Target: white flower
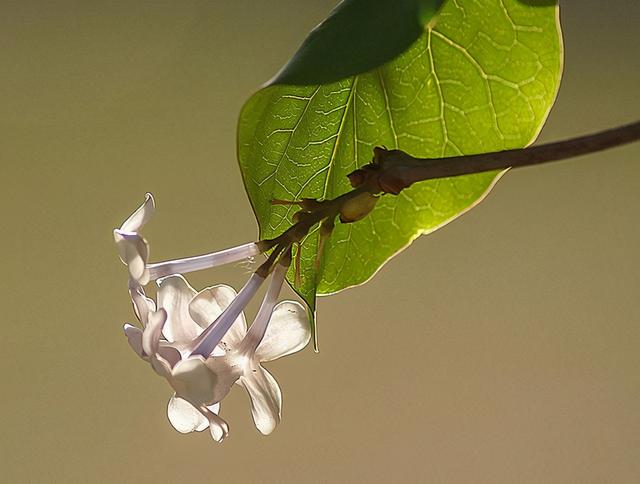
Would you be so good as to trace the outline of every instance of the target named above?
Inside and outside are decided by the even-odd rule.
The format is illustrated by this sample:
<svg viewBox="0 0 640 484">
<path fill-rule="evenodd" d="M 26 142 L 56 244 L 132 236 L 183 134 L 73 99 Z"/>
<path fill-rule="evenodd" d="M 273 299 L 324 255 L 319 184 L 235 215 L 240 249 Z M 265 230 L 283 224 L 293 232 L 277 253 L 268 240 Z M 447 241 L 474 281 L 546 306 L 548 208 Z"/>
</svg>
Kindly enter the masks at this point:
<svg viewBox="0 0 640 484">
<path fill-rule="evenodd" d="M 238 295 L 230 286 L 220 285 L 206 288 L 198 293 L 178 274 L 158 280 L 158 307 L 140 290 L 132 292 L 135 310 L 144 326 L 144 330 L 125 324 L 125 332 L 131 346 L 139 356 L 149 362 L 156 372 L 167 380 L 175 392 L 168 404 L 168 417 L 175 429 L 183 433 L 204 430 L 208 425 L 214 439 L 221 442 L 228 434 L 228 426 L 218 415 L 219 403 L 236 383 L 244 387 L 249 394 L 253 419 L 258 430 L 266 435 L 274 430 L 281 417 L 282 398 L 280 389 L 275 379 L 260 364 L 297 352 L 306 346 L 310 339 L 310 329 L 305 309 L 297 302 L 285 301 L 275 305 L 287 268 L 278 264 L 258 314 L 248 333 L 242 309 L 260 285 L 259 276 L 248 282 Z M 221 325 L 230 326 L 206 357 L 197 352 L 203 351 L 202 342 Z"/>
<path fill-rule="evenodd" d="M 144 203 L 113 233 L 122 261 L 127 265 L 129 273 L 129 291 L 137 318 L 142 323 L 142 329 L 126 324 L 124 330 L 130 345 L 137 354 L 151 365 L 155 372 L 166 379 L 175 392 L 168 404 L 168 417 L 175 429 L 183 433 L 209 429 L 214 440 L 221 441 L 228 435 L 228 424 L 217 415 L 220 402 L 236 383 L 244 387 L 249 394 L 253 419 L 259 431 L 266 435 L 273 431 L 281 417 L 282 397 L 278 383 L 260 364 L 302 350 L 310 341 L 310 328 L 306 312 L 301 304 L 291 301 L 276 303 L 291 261 L 291 252 L 274 251 L 237 294 L 231 287 L 223 285 L 209 287 L 197 293 L 180 274 L 247 258 L 262 252 L 265 246 L 261 241 L 199 256 L 157 263 L 149 263 L 149 245 L 139 232 L 155 212 L 155 203 L 151 194 L 147 194 Z M 251 328 L 247 331 L 243 311 L 271 272 L 271 281 Z M 146 296 L 143 287 L 151 280 L 156 280 L 159 287 L 156 302 Z"/>
<path fill-rule="evenodd" d="M 205 290 L 211 297 L 207 309 L 207 320 L 194 321 L 189 314 L 189 304 L 196 292 L 181 275 L 173 275 L 158 281 L 158 308 L 156 312 L 155 302 L 146 296 L 140 287 L 130 289 L 135 312 L 143 326 L 144 330 L 128 324 L 123 328 L 131 346 L 140 357 L 151 364 L 156 373 L 166 378 L 176 392 L 169 401 L 167 412 L 169 420 L 176 430 L 182 433 L 201 431 L 209 427 L 211 434 L 215 440 L 222 441 L 228 434 L 228 425 L 217 415 L 220 405 L 207 396 L 207 385 L 211 385 L 211 374 L 203 365 L 204 359 L 200 356 L 189 356 L 198 335 L 223 312 L 236 295 L 232 288 L 222 285 L 211 287 Z"/>
<path fill-rule="evenodd" d="M 211 356 L 203 362 L 214 374 L 213 401 L 220 401 L 229 391 L 234 382 L 246 388 L 251 401 L 251 409 L 254 422 L 259 431 L 266 435 L 272 432 L 281 418 L 282 397 L 280 388 L 271 374 L 261 366 L 261 362 L 267 362 L 297 352 L 306 346 L 310 339 L 310 328 L 306 312 L 302 305 L 293 301 L 284 301 L 275 305 L 288 267 L 278 264 L 275 270 L 269 287 L 256 317 L 248 333 L 242 312 L 234 325 L 234 329 L 225 335 L 220 345 L 225 352 L 223 356 Z M 190 313 L 196 321 L 206 318 L 215 302 L 209 291 L 202 291 L 190 302 Z M 237 312 L 230 309 L 240 298 L 242 292 L 218 319 L 218 324 L 225 325 L 225 318 L 234 318 Z M 198 354 L 203 349 L 197 345 L 191 354 Z M 206 341 L 205 332 L 199 338 L 199 343 Z M 250 286 L 250 280 L 243 290 Z"/>
<path fill-rule="evenodd" d="M 154 263 L 149 263 L 149 244 L 140 232 L 143 227 L 151 218 L 155 211 L 155 202 L 152 194 L 146 193 L 144 203 L 128 218 L 124 221 L 120 228 L 114 230 L 114 237 L 122 262 L 128 266 L 130 286 L 134 287 L 146 285 L 150 280 L 155 280 L 173 274 L 183 274 L 209 268 L 252 257 L 262 252 L 258 244 L 252 242 L 220 251 L 186 258 Z"/>
<path fill-rule="evenodd" d="M 280 388 L 275 378 L 260 364 L 286 356 L 301 350 L 308 344 L 311 335 L 305 309 L 299 303 L 292 301 L 283 301 L 276 305 L 266 332 L 256 348 L 254 342 L 257 335 L 250 330 L 242 339 L 226 339 L 227 350 L 224 356 L 215 356 L 207 360 L 206 364 L 214 373 L 219 381 L 239 376 L 237 383 L 245 388 L 250 398 L 252 417 L 257 428 L 262 434 L 269 435 L 281 420 L 282 397 Z"/>
</svg>

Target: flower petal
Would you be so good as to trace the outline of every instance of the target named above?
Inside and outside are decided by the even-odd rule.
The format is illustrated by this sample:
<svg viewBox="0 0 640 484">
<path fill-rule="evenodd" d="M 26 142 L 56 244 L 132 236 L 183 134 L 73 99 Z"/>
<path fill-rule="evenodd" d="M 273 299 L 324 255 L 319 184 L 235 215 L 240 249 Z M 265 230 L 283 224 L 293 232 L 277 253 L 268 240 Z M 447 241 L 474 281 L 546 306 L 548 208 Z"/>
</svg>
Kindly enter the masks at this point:
<svg viewBox="0 0 640 484">
<path fill-rule="evenodd" d="M 126 232 L 116 229 L 114 232 L 114 237 L 121 261 L 127 266 L 131 279 L 142 285 L 148 284 L 149 279 L 149 274 L 146 265 L 149 255 L 148 243 L 143 237 L 136 233 L 130 232 Z"/>
<path fill-rule="evenodd" d="M 217 319 L 220 315 L 231 303 L 238 293 L 231 287 L 226 285 L 216 285 L 204 289 L 197 294 L 191 301 L 189 305 L 189 312 L 192 318 L 200 327 L 205 328 Z M 226 350 L 236 347 L 246 334 L 246 320 L 242 312 L 222 339 L 220 344 Z"/>
<path fill-rule="evenodd" d="M 208 420 L 209 424 L 210 432 L 213 439 L 218 442 L 222 442 L 228 435 L 229 431 L 229 427 L 225 420 L 211 410 L 212 407 L 202 407 L 201 410 Z"/>
<path fill-rule="evenodd" d="M 155 202 L 151 193 L 146 193 L 145 200 L 141 206 L 128 218 L 123 223 L 120 230 L 127 232 L 139 232 L 142 227 L 148 222 L 155 212 Z"/>
<path fill-rule="evenodd" d="M 219 414 L 221 404 L 219 402 L 212 405 L 207 405 L 206 408 L 211 411 L 215 413 L 215 414 Z"/>
<path fill-rule="evenodd" d="M 140 357 L 144 359 L 146 356 L 143 350 L 142 343 L 143 332 L 140 328 L 133 326 L 129 324 L 124 324 L 124 330 L 125 334 L 131 347 L 136 353 Z"/>
<path fill-rule="evenodd" d="M 259 365 L 250 373 L 246 373 L 240 378 L 239 382 L 247 391 L 251 400 L 251 410 L 253 419 L 257 428 L 263 435 L 267 435 L 271 433 L 279 422 L 281 418 L 282 398 L 281 392 L 277 382 L 270 373 Z"/>
<path fill-rule="evenodd" d="M 160 355 L 156 354 L 156 355 L 149 356 L 149 361 L 153 370 L 160 376 L 166 379 L 171 379 L 171 367 L 169 363 Z"/>
<path fill-rule="evenodd" d="M 143 332 L 142 339 L 142 347 L 144 352 L 149 356 L 153 356 L 157 353 L 159 346 L 159 341 L 162 333 L 162 329 L 167 319 L 167 314 L 165 310 L 161 308 L 161 309 L 150 314 L 148 323 Z"/>
<path fill-rule="evenodd" d="M 201 431 L 205 429 L 209 426 L 209 421 L 202 412 L 185 400 L 179 397 L 174 394 L 168 402 L 167 413 L 168 418 L 172 426 L 180 433 L 188 433 L 196 431 Z"/>
<path fill-rule="evenodd" d="M 163 333 L 166 339 L 171 342 L 187 343 L 193 341 L 202 330 L 192 319 L 189 313 L 189 304 L 191 300 L 196 294 L 196 292 L 181 275 L 172 275 L 157 281 L 159 287 L 157 295 L 158 307 L 165 309 L 167 312 L 167 322 L 163 329 Z"/>
<path fill-rule="evenodd" d="M 229 392 L 232 387 L 238 380 L 242 374 L 246 358 L 238 359 L 235 354 L 231 353 L 223 356 L 215 356 L 207 358 L 208 359 L 204 362 L 214 376 L 215 382 L 212 402 L 220 402 Z"/>
<path fill-rule="evenodd" d="M 133 304 L 134 312 L 138 320 L 142 323 L 143 327 L 147 325 L 150 312 L 156 311 L 156 306 L 154 301 L 146 296 L 142 287 L 140 286 L 134 286 L 129 289 L 130 296 Z"/>
<path fill-rule="evenodd" d="M 311 336 L 310 327 L 306 310 L 301 304 L 293 301 L 283 301 L 276 306 L 273 312 L 264 337 L 256 351 L 256 356 L 259 361 L 264 362 L 270 361 L 299 351 L 307 345 Z"/>
<path fill-rule="evenodd" d="M 163 358 L 170 368 L 173 368 L 181 359 L 181 354 L 179 350 L 171 346 L 167 343 L 163 342 L 164 344 L 161 343 L 157 351 L 157 356 Z"/>
<path fill-rule="evenodd" d="M 172 370 L 171 383 L 177 395 L 195 405 L 207 405 L 217 402 L 214 399 L 214 391 L 218 383 L 216 376 L 205 364 L 205 359 L 199 356 L 194 356 L 178 362 Z"/>
</svg>

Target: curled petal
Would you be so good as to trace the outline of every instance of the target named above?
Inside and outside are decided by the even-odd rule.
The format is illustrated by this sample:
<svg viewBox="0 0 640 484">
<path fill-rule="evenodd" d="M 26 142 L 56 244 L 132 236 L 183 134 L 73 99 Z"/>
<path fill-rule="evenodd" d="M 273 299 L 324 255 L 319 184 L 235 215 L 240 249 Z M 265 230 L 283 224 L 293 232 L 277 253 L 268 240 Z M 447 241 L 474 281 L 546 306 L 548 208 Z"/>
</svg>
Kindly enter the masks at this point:
<svg viewBox="0 0 640 484">
<path fill-rule="evenodd" d="M 129 324 L 124 324 L 124 330 L 125 334 L 131 347 L 138 356 L 144 359 L 146 356 L 143 350 L 142 344 L 143 332 L 141 329 L 136 327 Z"/>
<path fill-rule="evenodd" d="M 174 394 L 168 402 L 167 413 L 168 418 L 172 426 L 180 433 L 188 433 L 196 431 L 201 431 L 205 429 L 209 426 L 209 420 L 204 416 L 202 412 L 185 400 L 179 397 Z"/>
<path fill-rule="evenodd" d="M 144 225 L 148 222 L 155 212 L 155 202 L 151 193 L 147 193 L 145 196 L 145 200 L 141 206 L 128 218 L 123 223 L 119 230 L 127 232 L 139 232 Z"/>
<path fill-rule="evenodd" d="M 212 411 L 212 407 L 202 407 L 201 410 L 205 416 L 208 420 L 209 424 L 210 432 L 213 439 L 218 442 L 222 442 L 228 435 L 229 431 L 229 427 L 225 420 L 218 415 Z"/>
<path fill-rule="evenodd" d="M 141 285 L 147 284 L 149 280 L 149 274 L 146 266 L 149 255 L 148 243 L 143 237 L 136 233 L 132 232 L 126 232 L 116 229 L 114 232 L 114 237 L 122 262 L 127 265 L 130 277 L 134 281 Z"/>
<path fill-rule="evenodd" d="M 281 419 L 282 397 L 281 392 L 277 382 L 270 373 L 258 364 L 250 373 L 245 372 L 238 382 L 246 389 L 250 397 L 252 417 L 257 428 L 263 435 L 269 435 L 275 428 Z"/>
<path fill-rule="evenodd" d="M 181 275 L 172 275 L 157 281 L 159 287 L 157 295 L 158 306 L 167 311 L 167 321 L 163 329 L 163 334 L 168 341 L 182 343 L 191 342 L 201 332 L 201 328 L 193 321 L 189 313 L 189 304 L 191 300 L 196 294 L 196 292 Z"/>
<path fill-rule="evenodd" d="M 136 316 L 143 326 L 147 325 L 150 312 L 156 311 L 156 306 L 154 301 L 146 296 L 142 287 L 137 285 L 130 288 L 129 291 Z"/>
<path fill-rule="evenodd" d="M 196 295 L 191 301 L 189 305 L 189 313 L 191 317 L 200 327 L 205 328 L 215 321 L 231 303 L 237 295 L 236 291 L 232 287 L 225 285 L 218 285 L 205 288 Z M 246 323 L 243 312 L 237 318 L 228 331 L 223 337 L 220 344 L 225 349 L 235 348 L 244 337 L 246 333 Z"/>
<path fill-rule="evenodd" d="M 173 348 L 167 347 L 160 347 L 160 337 L 162 332 L 162 328 L 166 320 L 166 312 L 162 309 L 150 314 L 149 321 L 142 334 L 142 348 L 144 352 L 148 357 L 152 367 L 159 375 L 165 378 L 170 378 L 172 365 L 180 358 L 179 352 Z"/>
<path fill-rule="evenodd" d="M 209 405 L 217 402 L 214 398 L 214 391 L 218 383 L 216 376 L 205 364 L 205 359 L 199 356 L 194 356 L 178 362 L 172 370 L 171 383 L 178 396 L 194 404 L 201 405 Z"/>
<path fill-rule="evenodd" d="M 310 327 L 306 310 L 301 304 L 293 301 L 283 301 L 276 306 L 273 312 L 264 337 L 256 351 L 256 357 L 259 361 L 264 362 L 270 361 L 299 351 L 307 345 L 311 336 Z"/>
<path fill-rule="evenodd" d="M 161 336 L 162 330 L 167 318 L 167 313 L 163 308 L 150 314 L 148 323 L 143 332 L 142 339 L 142 346 L 143 350 L 147 355 L 151 356 L 157 353 L 159 346 L 159 341 Z"/>
</svg>

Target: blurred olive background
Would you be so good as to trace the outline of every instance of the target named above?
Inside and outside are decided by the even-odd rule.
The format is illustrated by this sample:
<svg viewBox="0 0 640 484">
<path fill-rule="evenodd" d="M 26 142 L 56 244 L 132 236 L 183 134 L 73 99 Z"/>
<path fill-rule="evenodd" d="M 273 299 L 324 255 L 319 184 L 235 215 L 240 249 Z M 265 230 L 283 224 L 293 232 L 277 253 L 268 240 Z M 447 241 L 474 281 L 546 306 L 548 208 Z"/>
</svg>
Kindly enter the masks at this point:
<svg viewBox="0 0 640 484">
<path fill-rule="evenodd" d="M 155 260 L 204 252 L 254 239 L 257 230 L 235 161 L 235 125 L 240 106 L 257 87 L 276 72 L 308 32 L 334 6 L 335 0 L 225 1 L 4 1 L 0 2 L 0 181 L 2 294 L 0 480 L 7 483 L 218 482 L 241 483 L 403 482 L 452 483 L 640 483 L 640 228 L 640 144 L 576 160 L 507 174 L 483 204 L 451 225 L 414 243 L 365 286 L 319 301 L 320 355 L 307 351 L 268 365 L 284 389 L 283 422 L 272 436 L 264 438 L 252 426 L 247 395 L 238 387 L 222 404 L 222 415 L 230 422 L 231 436 L 220 446 L 205 433 L 183 436 L 174 431 L 164 416 L 170 388 L 131 352 L 121 331 L 122 323 L 133 320 L 126 290 L 126 274 L 116 255 L 111 233 L 151 190 L 157 199 L 159 212 L 146 231 Z M 541 140 L 557 140 L 640 118 L 640 3 L 633 1 L 566 0 L 562 14 L 566 46 L 565 79 Z M 249 270 L 240 264 L 191 277 L 197 287 L 223 282 L 241 285 Z"/>
</svg>

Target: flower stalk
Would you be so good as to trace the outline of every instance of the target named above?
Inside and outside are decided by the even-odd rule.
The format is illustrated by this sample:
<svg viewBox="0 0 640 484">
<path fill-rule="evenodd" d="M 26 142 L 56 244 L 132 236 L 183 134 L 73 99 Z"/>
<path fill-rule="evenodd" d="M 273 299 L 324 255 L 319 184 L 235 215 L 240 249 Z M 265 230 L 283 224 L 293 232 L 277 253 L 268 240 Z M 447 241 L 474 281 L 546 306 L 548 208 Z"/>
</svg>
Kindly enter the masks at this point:
<svg viewBox="0 0 640 484">
<path fill-rule="evenodd" d="M 371 193 L 388 193 L 397 195 L 404 189 L 417 182 L 440 178 L 461 176 L 489 171 L 530 166 L 564 160 L 601 151 L 640 140 L 640 120 L 630 124 L 599 132 L 566 140 L 516 149 L 470 155 L 464 155 L 446 158 L 424 159 L 414 157 L 401 150 L 389 150 L 378 147 L 374 149 L 374 155 L 372 163 L 352 172 L 349 176 L 352 186 L 368 186 Z"/>
</svg>

